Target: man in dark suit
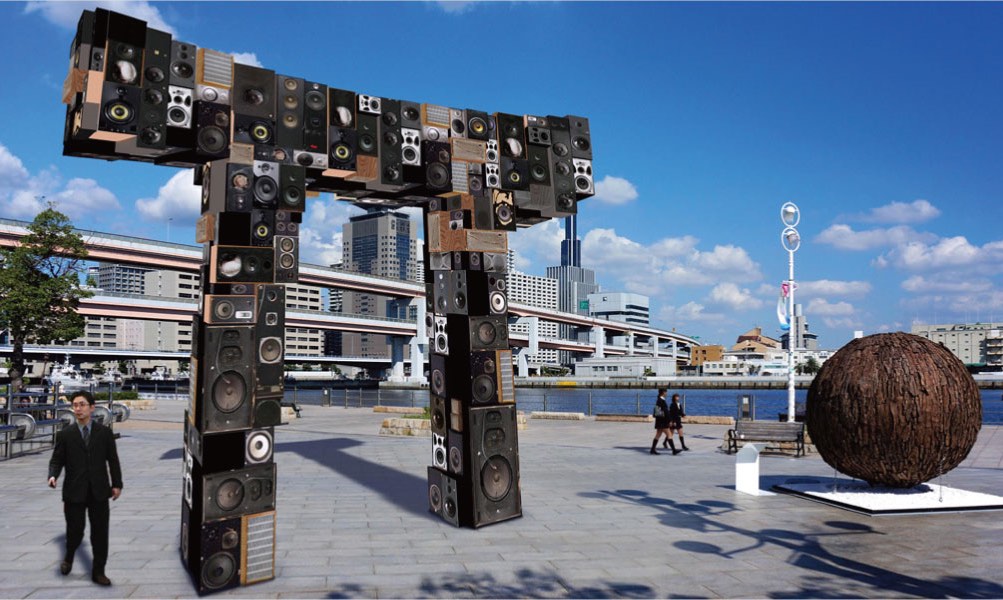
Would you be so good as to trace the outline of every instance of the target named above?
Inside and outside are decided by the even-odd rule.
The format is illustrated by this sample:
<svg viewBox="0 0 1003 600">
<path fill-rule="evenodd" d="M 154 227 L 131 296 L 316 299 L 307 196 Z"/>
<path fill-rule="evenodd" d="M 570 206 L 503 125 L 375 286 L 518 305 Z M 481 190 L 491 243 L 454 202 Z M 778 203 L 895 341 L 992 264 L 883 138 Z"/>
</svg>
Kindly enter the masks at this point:
<svg viewBox="0 0 1003 600">
<path fill-rule="evenodd" d="M 71 571 L 75 552 L 82 541 L 85 524 L 85 512 L 89 517 L 93 557 L 92 580 L 100 585 L 109 586 L 111 582 L 104 573 L 108 552 L 109 522 L 109 498 L 116 501 L 123 488 L 121 470 L 114 437 L 111 429 L 91 419 L 96 406 L 93 396 L 84 390 L 72 394 L 71 405 L 76 418 L 76 424 L 65 427 L 57 434 L 55 447 L 49 465 L 49 486 L 55 488 L 57 479 L 65 466 L 66 472 L 62 493 L 66 523 L 66 553 L 59 570 L 64 576 Z"/>
</svg>

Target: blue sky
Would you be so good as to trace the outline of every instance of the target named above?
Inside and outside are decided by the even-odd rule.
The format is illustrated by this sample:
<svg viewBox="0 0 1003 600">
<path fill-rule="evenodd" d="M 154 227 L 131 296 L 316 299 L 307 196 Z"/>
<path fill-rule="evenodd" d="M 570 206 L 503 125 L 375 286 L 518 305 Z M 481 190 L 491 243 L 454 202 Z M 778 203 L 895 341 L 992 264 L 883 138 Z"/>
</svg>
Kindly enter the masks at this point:
<svg viewBox="0 0 1003 600">
<path fill-rule="evenodd" d="M 780 245 L 780 205 L 793 200 L 802 210 L 802 245 L 796 256 L 797 297 L 823 347 L 837 348 L 854 334 L 910 329 L 912 322 L 1003 321 L 1003 34 L 1003 3 L 609 3 L 605 2 L 213 3 L 100 3 L 146 20 L 185 41 L 237 55 L 239 60 L 357 92 L 495 112 L 588 116 L 591 120 L 598 194 L 579 205 L 584 265 L 595 269 L 603 288 L 648 294 L 654 324 L 699 336 L 703 342 L 733 344 L 736 336 L 755 325 L 778 337 L 775 306 L 780 283 L 787 275 L 787 256 Z M 55 201 L 80 227 L 193 244 L 199 200 L 187 170 L 61 156 L 64 108 L 58 101 L 78 13 L 95 3 L 0 3 L 0 49 L 8 58 L 0 105 L 0 216 L 31 220 L 40 195 Z M 342 224 L 356 209 L 327 195 L 311 200 L 302 236 L 304 261 L 336 260 Z M 511 235 L 520 270 L 539 275 L 558 261 L 562 224 L 556 220 Z"/>
</svg>

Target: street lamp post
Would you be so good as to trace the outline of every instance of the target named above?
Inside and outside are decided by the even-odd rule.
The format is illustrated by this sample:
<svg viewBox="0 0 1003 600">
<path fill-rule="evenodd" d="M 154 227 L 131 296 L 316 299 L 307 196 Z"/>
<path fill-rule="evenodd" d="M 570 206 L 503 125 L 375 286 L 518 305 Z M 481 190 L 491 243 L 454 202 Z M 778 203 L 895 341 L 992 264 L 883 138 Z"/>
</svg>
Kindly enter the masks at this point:
<svg viewBox="0 0 1003 600">
<path fill-rule="evenodd" d="M 781 209 L 781 220 L 785 227 L 781 236 L 782 245 L 788 254 L 788 265 L 789 269 L 787 285 L 788 299 L 788 317 L 790 321 L 790 326 L 788 330 L 788 409 L 787 420 L 792 423 L 795 419 L 795 360 L 794 347 L 797 336 L 795 319 L 794 298 L 794 254 L 800 246 L 800 237 L 796 227 L 800 220 L 800 212 L 798 206 L 791 202 L 786 202 Z"/>
</svg>

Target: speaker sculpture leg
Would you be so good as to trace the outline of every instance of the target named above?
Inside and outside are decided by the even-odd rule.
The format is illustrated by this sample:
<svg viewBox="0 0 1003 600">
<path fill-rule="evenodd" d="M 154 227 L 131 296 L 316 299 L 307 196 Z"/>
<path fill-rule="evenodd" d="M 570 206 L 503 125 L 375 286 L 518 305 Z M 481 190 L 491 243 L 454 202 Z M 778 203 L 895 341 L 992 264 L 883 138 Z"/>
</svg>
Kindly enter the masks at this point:
<svg viewBox="0 0 1003 600">
<path fill-rule="evenodd" d="M 425 212 L 426 324 L 430 345 L 430 401 L 432 436 L 432 464 L 428 469 L 429 510 L 456 526 L 477 527 L 521 516 L 517 428 L 512 357 L 509 340 L 506 266 L 507 232 L 477 228 L 470 214 L 476 203 L 470 195 L 457 194 L 433 203 Z"/>
</svg>

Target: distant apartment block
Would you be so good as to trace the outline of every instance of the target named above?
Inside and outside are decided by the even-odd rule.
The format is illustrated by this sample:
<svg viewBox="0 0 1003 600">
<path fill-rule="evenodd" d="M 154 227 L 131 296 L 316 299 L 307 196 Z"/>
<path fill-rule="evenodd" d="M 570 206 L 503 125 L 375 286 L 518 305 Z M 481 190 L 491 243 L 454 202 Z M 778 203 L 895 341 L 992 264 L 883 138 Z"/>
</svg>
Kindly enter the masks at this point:
<svg viewBox="0 0 1003 600">
<path fill-rule="evenodd" d="M 1003 323 L 982 323 L 966 324 L 957 323 L 953 324 L 913 324 L 911 333 L 924 337 L 944 346 L 967 365 L 977 367 L 1003 368 Z"/>
<path fill-rule="evenodd" d="M 558 304 L 558 281 L 548 277 L 535 276 L 517 271 L 510 271 L 507 276 L 507 287 L 508 299 L 510 303 L 520 303 L 539 308 L 557 310 Z M 541 348 L 537 353 L 527 356 L 527 361 L 531 366 L 550 365 L 558 365 L 558 352 L 554 350 Z M 558 338 L 558 324 L 540 319 L 538 323 L 538 334 L 540 338 Z M 510 324 L 511 333 L 529 334 L 529 324 L 522 319 Z"/>
</svg>

